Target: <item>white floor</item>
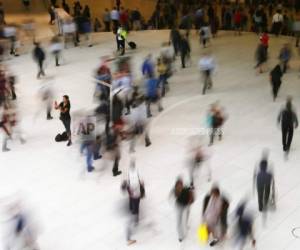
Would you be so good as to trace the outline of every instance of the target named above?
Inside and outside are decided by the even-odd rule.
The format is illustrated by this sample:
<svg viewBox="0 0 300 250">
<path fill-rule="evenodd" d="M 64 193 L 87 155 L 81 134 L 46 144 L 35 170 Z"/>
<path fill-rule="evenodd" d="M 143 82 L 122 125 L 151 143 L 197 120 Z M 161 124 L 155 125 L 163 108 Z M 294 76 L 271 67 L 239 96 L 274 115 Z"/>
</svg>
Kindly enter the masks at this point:
<svg viewBox="0 0 300 250">
<path fill-rule="evenodd" d="M 299 63 L 296 52 L 291 64 L 293 68 L 284 77 L 278 100 L 274 104 L 272 100 L 268 74 L 256 75 L 254 69 L 254 53 L 258 38 L 250 33 L 237 38 L 230 34 L 223 34 L 213 41 L 212 48 L 218 63 L 218 69 L 214 77 L 214 89 L 208 94 L 202 97 L 199 73 L 196 66 L 202 50 L 194 33 L 192 37 L 192 67 L 182 70 L 178 67 L 178 71 L 171 80 L 171 91 L 163 101 L 165 110 L 162 114 L 153 118 L 151 132 L 152 146 L 146 149 L 141 142 L 138 146 L 136 156 L 141 175 L 145 181 L 147 196 L 141 205 L 142 220 L 135 236 L 138 242 L 129 248 L 142 250 L 207 249 L 200 246 L 197 240 L 196 231 L 201 221 L 202 199 L 213 184 L 207 182 L 205 172 L 201 173 L 196 185 L 197 198 L 192 207 L 189 232 L 186 240 L 180 244 L 177 239 L 175 211 L 173 201 L 168 197 L 177 175 L 186 175 L 186 146 L 190 135 L 173 133 L 184 128 L 198 129 L 205 125 L 205 114 L 211 103 L 217 100 L 225 107 L 229 117 L 224 130 L 224 140 L 215 144 L 211 150 L 212 156 L 210 164 L 213 172 L 213 183 L 217 182 L 231 200 L 230 213 L 234 211 L 237 203 L 247 195 L 256 210 L 256 197 L 252 197 L 252 178 L 254 167 L 261 155 L 263 148 L 268 147 L 271 152 L 270 158 L 274 165 L 278 199 L 277 211 L 269 214 L 266 227 L 262 225 L 262 218 L 258 213 L 255 222 L 255 232 L 258 250 L 297 250 L 300 246 L 300 241 L 292 235 L 292 229 L 300 225 L 300 177 L 299 130 L 295 134 L 290 158 L 286 163 L 281 148 L 281 132 L 276 126 L 277 115 L 287 95 L 293 95 L 295 107 L 299 110 L 300 100 L 300 90 L 298 74 Z M 18 92 L 22 125 L 28 143 L 21 145 L 17 141 L 10 143 L 11 152 L 0 154 L 0 199 L 17 194 L 36 212 L 41 231 L 39 243 L 42 250 L 100 250 L 120 250 L 127 249 L 125 238 L 126 217 L 124 212 L 127 200 L 120 192 L 121 177 L 113 178 L 110 165 L 103 171 L 85 175 L 84 159 L 79 156 L 77 145 L 70 147 L 54 142 L 54 136 L 63 129 L 57 112 L 53 121 L 46 121 L 43 112 L 37 119 L 33 119 L 39 108 L 37 91 L 43 82 L 36 80 L 36 67 L 30 55 L 25 55 L 7 62 L 19 77 Z M 100 56 L 112 53 L 115 48 L 114 37 L 110 34 L 102 34 L 97 40 L 97 45 L 92 48 L 78 48 L 65 51 L 64 56 L 66 64 L 58 68 L 54 68 L 54 58 L 49 58 L 46 74 L 55 76 L 55 86 L 58 101 L 64 93 L 70 96 L 73 111 L 92 105 L 92 97 L 94 85 L 90 78 L 93 69 L 97 66 Z M 149 52 L 157 55 L 161 43 L 168 40 L 168 31 L 146 31 L 129 35 L 130 39 L 136 41 L 139 46 L 138 50 L 132 53 L 136 78 L 140 78 L 139 68 L 143 59 Z M 275 65 L 280 47 L 288 38 L 271 38 L 269 68 Z M 125 142 L 120 168 L 125 172 L 129 164 L 128 146 Z M 228 241 L 224 246 L 214 247 L 218 249 L 233 249 L 232 241 Z M 101 160 L 95 163 L 96 167 L 101 168 Z"/>
</svg>

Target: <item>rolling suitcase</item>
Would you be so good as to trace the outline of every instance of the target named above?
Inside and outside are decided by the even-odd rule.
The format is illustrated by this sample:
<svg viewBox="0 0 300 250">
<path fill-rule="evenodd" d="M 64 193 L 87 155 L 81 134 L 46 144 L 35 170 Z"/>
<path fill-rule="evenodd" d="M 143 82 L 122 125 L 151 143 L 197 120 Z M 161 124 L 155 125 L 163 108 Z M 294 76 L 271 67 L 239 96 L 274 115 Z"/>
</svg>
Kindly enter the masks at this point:
<svg viewBox="0 0 300 250">
<path fill-rule="evenodd" d="M 136 49 L 137 46 L 135 42 L 131 41 L 129 42 L 128 43 L 129 47 L 132 49 Z"/>
</svg>

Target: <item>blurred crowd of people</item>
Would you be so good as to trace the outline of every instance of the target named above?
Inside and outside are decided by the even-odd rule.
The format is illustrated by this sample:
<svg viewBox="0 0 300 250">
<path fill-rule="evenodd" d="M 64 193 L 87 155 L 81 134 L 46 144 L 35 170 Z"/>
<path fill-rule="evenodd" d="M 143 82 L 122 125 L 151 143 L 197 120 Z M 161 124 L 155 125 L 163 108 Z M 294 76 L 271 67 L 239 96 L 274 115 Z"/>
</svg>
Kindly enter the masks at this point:
<svg viewBox="0 0 300 250">
<path fill-rule="evenodd" d="M 143 140 L 145 147 L 153 145 L 150 136 L 150 118 L 164 111 L 163 99 L 171 90 L 171 80 L 176 71 L 174 66 L 179 56 L 182 70 L 191 65 L 191 48 L 189 39 L 189 20 L 182 21 L 178 28 L 175 24 L 176 11 L 166 22 L 171 28 L 169 41 L 163 42 L 159 55 L 155 58 L 151 52 L 144 59 L 140 66 L 141 80 L 134 78 L 131 57 L 124 53 L 127 40 L 127 31 L 131 29 L 142 29 L 142 17 L 137 9 L 130 14 L 119 3 L 112 11 L 106 10 L 103 19 L 106 31 L 110 31 L 111 26 L 116 35 L 117 48 L 121 53 L 102 57 L 93 75 L 95 86 L 94 97 L 95 108 L 71 114 L 71 106 L 72 97 L 65 93 L 60 102 L 55 101 L 53 89 L 45 69 L 46 52 L 42 44 L 33 37 L 34 47 L 32 54 L 38 68 L 37 77 L 44 84 L 40 90 L 40 97 L 45 107 L 45 119 L 53 120 L 52 109 L 57 110 L 64 130 L 54 137 L 57 142 L 66 141 L 68 147 L 73 145 L 73 140 L 76 136 L 80 144 L 79 150 L 84 159 L 86 172 L 100 171 L 93 161 L 110 161 L 112 165 L 112 175 L 116 177 L 122 174 L 121 189 L 128 196 L 129 218 L 126 237 L 128 245 L 137 243 L 133 236 L 139 221 L 140 205 L 141 199 L 146 198 L 146 185 L 138 169 L 138 164 L 132 156 L 127 175 L 123 173 L 125 168 L 120 162 L 124 148 L 128 145 L 128 152 L 133 155 L 137 149 L 139 141 Z M 228 222 L 228 213 L 231 200 L 219 185 L 213 184 L 211 190 L 203 199 L 201 229 L 206 236 L 200 235 L 202 240 L 212 246 L 227 240 L 229 226 L 235 227 L 235 246 L 240 250 L 250 241 L 255 247 L 254 216 L 248 208 L 248 200 L 242 200 L 234 210 L 234 219 Z M 178 241 L 182 242 L 187 237 L 190 211 L 200 191 L 198 187 L 197 172 L 205 166 L 208 171 L 208 182 L 214 178 L 209 165 L 210 153 L 203 140 L 192 141 L 187 153 L 189 180 L 178 177 L 170 193 L 170 197 L 174 197 L 177 216 Z M 25 143 L 17 110 L 17 92 L 15 88 L 17 77 L 2 63 L 0 70 L 0 97 L 1 119 L 0 125 L 3 136 L 2 152 L 9 152 L 8 141 L 17 138 L 21 143 Z M 204 94 L 213 89 L 213 74 L 216 69 L 217 64 L 212 52 L 213 46 L 210 41 L 216 32 L 215 8 L 209 4 L 206 15 L 203 8 L 196 9 L 195 24 L 203 52 L 196 68 L 202 76 L 203 86 L 198 92 Z M 82 7 L 79 1 L 75 1 L 71 19 L 64 20 L 62 27 L 64 37 L 54 36 L 50 42 L 50 49 L 55 61 L 55 66 L 61 66 L 61 54 L 70 37 L 76 47 L 80 42 L 80 34 L 88 34 L 86 40 L 90 41 L 91 25 L 91 14 L 88 6 Z M 276 195 L 275 176 L 269 158 L 269 153 L 266 149 L 254 170 L 253 179 L 253 187 L 257 194 L 258 210 L 264 213 L 276 207 Z M 19 204 L 14 203 L 9 209 L 12 237 L 8 237 L 7 248 L 11 249 L 11 244 L 21 244 L 20 249 L 38 249 L 36 235 L 28 217 Z M 279 114 L 277 122 L 281 127 L 282 135 L 282 145 L 286 160 L 290 151 L 294 130 L 298 125 L 298 120 L 290 96 Z M 216 139 L 223 140 L 223 127 L 229 116 L 218 101 L 208 107 L 206 118 L 209 146 L 214 146 Z M 270 73 L 273 100 L 276 100 L 281 84 L 283 75 L 289 70 L 289 62 L 292 55 L 290 45 L 285 43 L 279 52 L 278 63 Z M 256 55 L 258 73 L 263 73 L 263 67 L 268 58 L 269 38 L 267 30 L 257 22 L 261 16 L 257 11 L 263 12 L 263 8 L 259 6 L 252 17 L 257 31 L 260 35 Z M 243 10 L 239 7 L 234 10 L 234 16 L 231 20 L 224 12 L 223 26 L 231 29 L 232 21 L 239 34 L 243 28 Z M 12 42 L 11 54 L 17 55 L 16 32 L 5 26 L 2 33 Z M 279 8 L 273 18 L 273 31 L 276 36 L 283 31 Z M 52 1 L 52 6 L 49 10 L 52 25 L 56 20 L 55 11 L 57 5 L 56 1 Z M 71 131 L 72 124 L 78 125 L 79 136 Z M 70 7 L 63 1 L 62 5 L 65 12 L 70 13 Z M 156 13 L 153 20 L 158 22 L 153 27 L 162 27 Z M 179 27 L 188 30 L 183 32 Z M 157 111 L 153 110 L 155 104 Z M 88 46 L 93 45 L 89 41 Z M 160 11 L 159 6 L 156 11 Z"/>
</svg>

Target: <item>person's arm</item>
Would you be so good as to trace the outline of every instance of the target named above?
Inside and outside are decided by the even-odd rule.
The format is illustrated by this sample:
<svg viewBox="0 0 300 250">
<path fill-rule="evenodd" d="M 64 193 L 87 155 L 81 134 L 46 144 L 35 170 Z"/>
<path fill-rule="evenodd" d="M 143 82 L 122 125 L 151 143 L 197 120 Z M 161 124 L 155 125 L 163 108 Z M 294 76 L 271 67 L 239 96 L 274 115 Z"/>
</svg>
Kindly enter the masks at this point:
<svg viewBox="0 0 300 250">
<path fill-rule="evenodd" d="M 207 208 L 210 197 L 208 194 L 204 199 L 202 213 L 202 215 L 203 217 Z"/>
<path fill-rule="evenodd" d="M 282 116 L 282 112 L 284 111 L 281 111 L 278 116 L 277 121 L 278 126 L 279 125 L 281 121 Z"/>
<path fill-rule="evenodd" d="M 298 120 L 297 116 L 295 112 L 293 112 L 293 118 L 295 126 L 296 129 L 298 126 Z"/>
<path fill-rule="evenodd" d="M 60 104 L 59 106 L 56 100 L 54 103 L 54 108 L 57 109 L 55 110 L 60 109 Z"/>
</svg>

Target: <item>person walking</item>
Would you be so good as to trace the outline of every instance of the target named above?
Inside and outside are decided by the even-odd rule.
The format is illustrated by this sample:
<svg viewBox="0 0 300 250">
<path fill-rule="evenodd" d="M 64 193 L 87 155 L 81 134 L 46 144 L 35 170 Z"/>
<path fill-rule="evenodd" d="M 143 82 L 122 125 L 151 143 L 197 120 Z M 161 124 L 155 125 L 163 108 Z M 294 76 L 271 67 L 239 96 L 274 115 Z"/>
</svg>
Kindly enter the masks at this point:
<svg viewBox="0 0 300 250">
<path fill-rule="evenodd" d="M 155 66 L 153 61 L 152 56 L 150 53 L 145 59 L 142 65 L 142 73 L 143 75 L 146 79 L 151 78 L 155 76 Z"/>
<path fill-rule="evenodd" d="M 147 117 L 147 109 L 144 100 L 144 96 L 137 96 L 133 102 L 133 106 L 130 118 L 129 127 L 130 125 L 130 133 L 132 134 L 132 138 L 130 144 L 130 151 L 131 153 L 135 152 L 135 145 L 137 140 L 140 136 L 144 134 L 145 142 L 145 146 L 148 147 L 151 145 L 151 140 L 150 142 L 148 127 L 149 129 L 149 123 Z"/>
<path fill-rule="evenodd" d="M 211 108 L 208 114 L 207 120 L 208 124 L 208 126 L 210 129 L 210 141 L 209 146 L 212 146 L 214 141 L 214 137 L 217 135 L 219 138 L 219 140 L 222 140 L 222 134 L 223 136 L 222 127 L 223 125 L 225 120 L 225 116 L 223 111 L 222 110 L 219 106 L 218 103 L 215 103 L 211 105 Z"/>
<path fill-rule="evenodd" d="M 59 104 L 55 101 L 54 106 L 56 110 L 60 110 L 60 119 L 62 122 L 65 128 L 65 130 L 68 136 L 68 141 L 67 146 L 71 146 L 72 145 L 71 134 L 71 118 L 70 111 L 71 107 L 70 100 L 68 95 L 64 95 L 63 97 L 63 101 Z"/>
<path fill-rule="evenodd" d="M 145 93 L 147 109 L 147 118 L 152 117 L 151 108 L 151 104 L 153 103 L 157 103 L 159 112 L 163 111 L 163 108 L 161 104 L 161 92 L 158 79 L 156 77 L 152 77 L 148 79 L 146 79 L 145 84 L 146 93 Z"/>
<path fill-rule="evenodd" d="M 202 92 L 203 96 L 206 93 L 207 89 L 211 89 L 213 84 L 212 85 L 212 80 L 211 76 L 216 67 L 215 61 L 213 57 L 209 52 L 205 52 L 203 57 L 200 59 L 198 64 L 199 66 L 199 68 L 202 73 L 204 82 Z"/>
<path fill-rule="evenodd" d="M 283 75 L 282 66 L 281 68 L 280 64 L 277 64 L 270 73 L 270 79 L 272 88 L 273 100 L 275 101 L 277 97 L 278 93 L 279 90 L 282 82 L 281 80 Z"/>
<path fill-rule="evenodd" d="M 48 120 L 52 120 L 53 118 L 51 114 L 52 110 L 54 96 L 53 85 L 52 87 L 53 83 L 52 82 L 54 78 L 52 77 L 51 77 L 47 79 L 43 83 L 39 91 L 39 92 L 41 99 L 41 100 L 46 108 L 46 119 Z"/>
<path fill-rule="evenodd" d="M 189 216 L 190 208 L 191 205 L 194 201 L 194 192 L 192 188 L 184 185 L 182 178 L 178 178 L 175 184 L 175 186 L 171 194 L 175 196 L 176 201 L 177 219 L 177 224 L 178 238 L 179 242 L 181 242 L 185 239 L 187 229 Z"/>
<path fill-rule="evenodd" d="M 105 27 L 105 32 L 110 32 L 111 17 L 110 14 L 109 10 L 106 8 L 104 13 L 103 14 L 103 20 Z"/>
<path fill-rule="evenodd" d="M 60 66 L 59 60 L 61 53 L 61 52 L 63 49 L 63 44 L 58 36 L 54 36 L 51 41 L 51 43 L 50 50 L 53 55 L 54 55 L 55 59 L 55 63 L 56 67 Z"/>
<path fill-rule="evenodd" d="M 86 135 L 82 135 L 82 142 L 80 148 L 80 153 L 83 155 L 85 152 L 86 161 L 87 171 L 90 172 L 94 171 L 95 168 L 94 168 L 92 164 L 93 164 L 94 152 L 94 138 L 93 138 L 86 137 Z M 87 125 L 91 117 L 86 117 L 86 123 Z"/>
<path fill-rule="evenodd" d="M 263 66 L 266 62 L 268 57 L 266 48 L 264 44 L 260 43 L 259 42 L 258 48 L 257 46 L 256 52 L 255 54 L 257 63 L 255 67 L 258 71 L 258 73 L 263 73 Z"/>
<path fill-rule="evenodd" d="M 291 58 L 292 54 L 292 52 L 289 44 L 287 42 L 286 45 L 285 43 L 280 51 L 279 58 L 279 59 L 283 67 L 282 73 L 285 74 L 289 66 L 289 62 Z"/>
<path fill-rule="evenodd" d="M 288 98 L 286 102 L 286 106 L 280 112 L 277 120 L 278 124 L 281 124 L 282 136 L 282 140 L 283 150 L 287 156 L 290 150 L 291 145 L 293 137 L 294 129 L 298 127 L 298 119 L 296 114 L 292 106 L 292 102 L 291 98 Z"/>
<path fill-rule="evenodd" d="M 164 61 L 160 56 L 157 60 L 157 71 L 159 79 L 159 85 L 160 85 L 162 90 L 161 95 L 163 98 L 165 95 L 166 89 L 168 85 L 168 80 L 167 82 L 168 76 L 168 70 L 167 66 L 164 62 Z"/>
<path fill-rule="evenodd" d="M 33 45 L 35 45 L 35 47 L 33 51 L 33 57 L 36 62 L 37 62 L 38 66 L 38 72 L 37 76 L 38 80 L 41 76 L 45 76 L 44 67 L 44 62 L 46 58 L 46 57 L 45 53 L 43 49 L 40 45 L 41 44 L 37 42 Z"/>
<path fill-rule="evenodd" d="M 256 241 L 254 237 L 253 226 L 254 222 L 253 224 L 254 219 L 252 215 L 248 212 L 246 212 L 246 202 L 241 202 L 243 203 L 239 204 L 237 209 L 236 210 L 235 215 L 237 220 L 236 225 L 236 233 L 237 231 L 235 242 L 236 246 L 235 250 L 243 250 L 246 243 L 249 238 L 251 239 L 252 246 L 255 247 L 256 243 Z"/>
<path fill-rule="evenodd" d="M 180 43 L 180 50 L 181 60 L 181 64 L 182 68 L 185 68 L 186 66 L 186 59 L 190 57 L 190 53 L 191 51 L 189 43 L 188 38 L 187 36 L 183 37 L 182 36 Z"/>
<path fill-rule="evenodd" d="M 217 233 L 217 229 L 220 221 L 223 205 L 223 200 L 221 196 L 220 191 L 218 187 L 213 187 L 211 190 L 210 194 L 206 195 L 204 199 L 203 206 L 202 214 L 204 223 L 207 227 L 208 233 L 208 235 L 212 235 L 213 238 L 209 245 L 212 246 L 216 245 L 219 242 L 220 238 Z"/>
<path fill-rule="evenodd" d="M 107 131 L 106 132 L 104 141 L 105 145 L 105 148 L 106 152 L 110 154 L 112 157 L 114 161 L 112 172 L 113 172 L 113 176 L 115 177 L 121 174 L 122 172 L 123 171 L 119 171 L 119 162 L 121 158 L 121 152 L 119 143 L 120 139 L 120 134 L 117 128 L 113 129 L 114 128 L 111 128 Z M 117 127 L 117 126 L 118 125 L 114 126 Z"/>
<path fill-rule="evenodd" d="M 122 184 L 122 190 L 127 191 L 128 193 L 129 201 L 130 217 L 127 230 L 127 244 L 130 245 L 136 243 L 136 240 L 132 240 L 133 228 L 138 225 L 139 221 L 140 202 L 145 196 L 145 188 L 144 183 L 140 176 L 139 172 L 136 166 L 135 160 L 131 159 L 130 165 L 127 178 Z"/>
<path fill-rule="evenodd" d="M 200 36 L 200 41 L 202 44 L 204 49 L 205 47 L 206 49 L 207 41 L 208 43 L 211 36 L 211 31 L 208 23 L 203 23 L 205 24 L 201 27 L 199 32 Z"/>
<path fill-rule="evenodd" d="M 180 34 L 176 26 L 172 28 L 170 32 L 170 43 L 172 43 L 174 49 L 175 57 L 178 55 L 180 48 L 181 35 Z"/>
<path fill-rule="evenodd" d="M 274 196 L 274 189 L 275 191 L 274 184 L 274 179 L 273 175 L 268 169 L 269 164 L 268 161 L 268 153 L 266 150 L 264 153 L 263 151 L 263 156 L 259 164 L 259 169 L 254 172 L 254 182 L 256 186 L 258 197 L 258 203 L 259 211 L 261 212 L 265 212 L 268 208 L 269 204 L 270 194 L 273 194 L 273 198 Z"/>
</svg>

